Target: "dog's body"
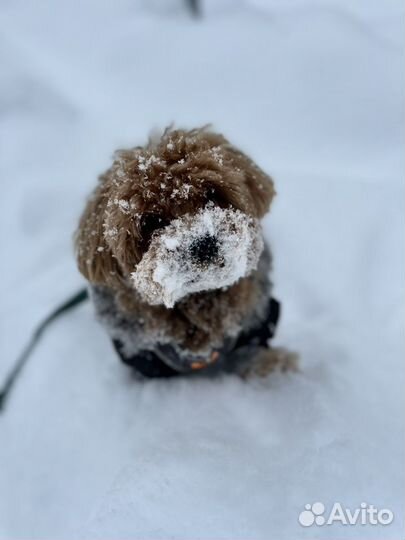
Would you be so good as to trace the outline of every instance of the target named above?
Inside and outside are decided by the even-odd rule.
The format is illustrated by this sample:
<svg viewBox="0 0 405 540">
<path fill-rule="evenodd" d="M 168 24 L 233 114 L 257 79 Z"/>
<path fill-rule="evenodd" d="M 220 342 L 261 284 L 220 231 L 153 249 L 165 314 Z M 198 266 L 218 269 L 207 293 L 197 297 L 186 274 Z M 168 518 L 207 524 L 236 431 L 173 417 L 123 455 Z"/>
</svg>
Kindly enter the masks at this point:
<svg viewBox="0 0 405 540">
<path fill-rule="evenodd" d="M 168 375 L 213 367 L 232 370 L 242 352 L 245 364 L 253 349 L 265 349 L 277 317 L 271 310 L 271 285 L 269 277 L 271 258 L 269 249 L 264 245 L 259 221 L 267 211 L 274 195 L 273 181 L 241 152 L 234 148 L 224 137 L 202 129 L 189 131 L 167 130 L 157 142 L 150 141 L 146 146 L 118 152 L 111 168 L 103 175 L 82 216 L 77 235 L 78 267 L 90 283 L 91 294 L 100 319 L 107 328 L 122 359 L 148 376 Z"/>
</svg>

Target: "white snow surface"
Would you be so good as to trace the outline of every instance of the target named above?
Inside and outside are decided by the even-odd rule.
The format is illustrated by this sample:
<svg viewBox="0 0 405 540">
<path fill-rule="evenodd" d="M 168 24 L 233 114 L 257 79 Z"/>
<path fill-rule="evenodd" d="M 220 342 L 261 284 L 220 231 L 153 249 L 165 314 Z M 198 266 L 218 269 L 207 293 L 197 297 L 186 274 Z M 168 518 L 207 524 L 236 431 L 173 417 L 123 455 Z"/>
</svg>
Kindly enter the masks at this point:
<svg viewBox="0 0 405 540">
<path fill-rule="evenodd" d="M 95 320 L 89 304 L 55 323 L 38 346 L 0 421 L 0 539 L 278 539 L 394 540 L 404 537 L 404 253 L 404 5 L 398 1 L 206 1 L 204 18 L 196 22 L 181 12 L 180 2 L 87 0 L 66 2 L 7 0 L 0 4 L 0 175 L 3 193 L 0 202 L 2 259 L 0 381 L 4 377 L 38 321 L 83 283 L 73 259 L 72 236 L 85 199 L 116 148 L 142 144 L 150 130 L 171 124 L 189 128 L 210 122 L 274 176 L 278 195 L 263 227 L 273 249 L 275 294 L 282 301 L 283 313 L 275 343 L 300 352 L 300 372 L 245 381 L 229 375 L 212 380 L 197 378 L 139 382 L 118 361 L 107 336 Z M 337 501 L 354 510 L 363 502 L 394 511 L 394 521 L 388 526 L 300 526 L 297 519 L 305 504 L 320 501 L 328 508 Z"/>
<path fill-rule="evenodd" d="M 236 209 L 223 209 L 209 203 L 194 215 L 188 214 L 173 221 L 153 236 L 149 248 L 131 274 L 133 285 L 147 302 L 153 305 L 163 304 L 171 309 L 177 301 L 189 294 L 215 289 L 228 287 L 256 268 L 264 246 L 259 222 Z M 194 245 L 205 237 L 213 237 L 218 244 L 218 253 L 215 259 L 208 264 L 198 264 L 190 254 Z"/>
</svg>

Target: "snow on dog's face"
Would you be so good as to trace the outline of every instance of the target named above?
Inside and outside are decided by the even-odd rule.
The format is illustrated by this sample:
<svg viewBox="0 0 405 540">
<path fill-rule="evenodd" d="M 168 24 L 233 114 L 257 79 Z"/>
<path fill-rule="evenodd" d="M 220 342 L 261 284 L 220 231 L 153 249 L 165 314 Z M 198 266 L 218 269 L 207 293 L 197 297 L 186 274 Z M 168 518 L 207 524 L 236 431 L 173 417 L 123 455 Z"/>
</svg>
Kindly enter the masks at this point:
<svg viewBox="0 0 405 540">
<path fill-rule="evenodd" d="M 258 221 L 237 210 L 219 208 L 210 203 L 195 215 L 187 214 L 181 218 L 173 220 L 170 224 L 153 235 L 149 248 L 131 275 L 134 286 L 145 301 L 151 304 L 163 304 L 170 309 L 176 302 L 188 294 L 214 289 L 227 287 L 248 274 L 256 267 L 263 248 L 263 242 Z"/>
<path fill-rule="evenodd" d="M 274 193 L 272 180 L 250 158 L 234 147 L 221 135 L 202 129 L 190 130 L 166 130 L 159 140 L 150 141 L 146 146 L 117 151 L 112 166 L 100 177 L 99 182 L 83 213 L 77 233 L 76 241 L 79 269 L 91 283 L 124 291 L 136 289 L 147 303 L 172 306 L 180 299 L 189 294 L 228 286 L 249 273 L 256 265 L 262 246 L 258 222 L 268 209 Z"/>
</svg>

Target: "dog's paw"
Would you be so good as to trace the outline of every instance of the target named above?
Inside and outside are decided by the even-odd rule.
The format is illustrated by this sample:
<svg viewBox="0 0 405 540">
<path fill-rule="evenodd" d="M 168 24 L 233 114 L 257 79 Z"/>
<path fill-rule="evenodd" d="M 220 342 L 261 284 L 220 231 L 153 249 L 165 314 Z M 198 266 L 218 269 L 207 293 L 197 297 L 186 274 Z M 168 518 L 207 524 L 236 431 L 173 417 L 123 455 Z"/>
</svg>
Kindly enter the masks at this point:
<svg viewBox="0 0 405 540">
<path fill-rule="evenodd" d="M 264 377 L 273 372 L 277 372 L 298 371 L 298 354 L 283 347 L 276 347 L 274 348 L 260 348 L 249 364 L 244 366 L 244 368 L 240 373 L 243 378 L 247 378 L 253 376 Z"/>
</svg>

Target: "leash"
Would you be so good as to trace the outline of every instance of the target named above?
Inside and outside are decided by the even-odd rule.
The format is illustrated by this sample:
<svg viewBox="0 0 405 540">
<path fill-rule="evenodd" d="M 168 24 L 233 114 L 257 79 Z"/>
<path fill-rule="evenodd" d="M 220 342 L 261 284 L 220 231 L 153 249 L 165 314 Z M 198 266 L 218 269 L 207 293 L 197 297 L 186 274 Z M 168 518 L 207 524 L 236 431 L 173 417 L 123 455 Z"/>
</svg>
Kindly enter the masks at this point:
<svg viewBox="0 0 405 540">
<path fill-rule="evenodd" d="M 49 325 L 62 315 L 86 301 L 89 297 L 88 289 L 84 288 L 71 297 L 58 307 L 49 315 L 44 320 L 35 330 L 30 340 L 19 356 L 14 366 L 6 378 L 3 386 L 0 391 L 0 414 L 5 408 L 6 403 L 33 350 Z M 146 377 L 170 377 L 183 374 L 184 369 L 177 369 L 180 365 L 177 353 L 173 350 L 165 350 L 165 360 L 171 360 L 167 363 L 154 353 L 149 351 L 144 351 L 127 359 L 123 353 L 122 344 L 117 340 L 113 340 L 113 344 L 122 361 L 134 368 Z M 280 303 L 272 297 L 268 305 L 267 315 L 260 326 L 241 334 L 232 346 L 223 350 L 214 351 L 215 357 L 211 360 L 216 362 L 220 357 L 228 357 L 235 351 L 245 346 L 252 345 L 267 347 L 269 341 L 274 335 L 280 313 Z M 199 369 L 204 365 L 192 366 L 192 370 Z"/>
<path fill-rule="evenodd" d="M 3 386 L 0 391 L 0 413 L 4 411 L 6 402 L 10 395 L 27 361 L 38 342 L 49 325 L 62 315 L 87 300 L 89 295 L 87 289 L 83 289 L 71 297 L 58 307 L 49 315 L 44 320 L 35 330 L 30 340 L 19 356 L 14 366 L 6 378 Z"/>
</svg>

